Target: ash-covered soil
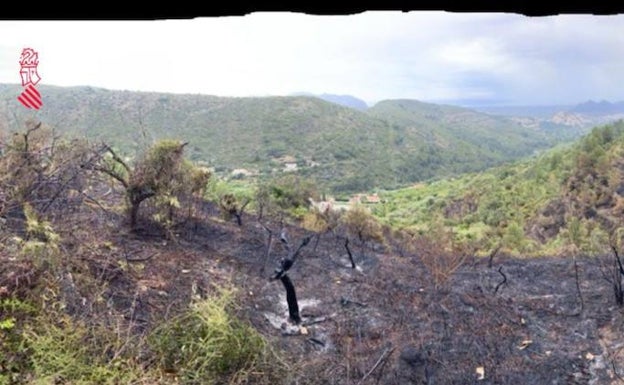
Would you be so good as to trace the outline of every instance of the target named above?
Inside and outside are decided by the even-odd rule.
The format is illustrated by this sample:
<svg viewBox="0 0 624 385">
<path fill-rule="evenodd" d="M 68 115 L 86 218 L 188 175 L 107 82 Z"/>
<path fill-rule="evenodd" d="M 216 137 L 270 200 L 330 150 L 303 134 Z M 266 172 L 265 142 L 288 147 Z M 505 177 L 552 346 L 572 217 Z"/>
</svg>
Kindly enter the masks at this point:
<svg viewBox="0 0 624 385">
<path fill-rule="evenodd" d="M 612 285 L 605 279 L 612 257 L 574 259 L 570 256 L 553 258 L 523 259 L 496 257 L 492 260 L 469 258 L 444 284 L 435 285 L 430 272 L 416 255 L 400 257 L 389 248 L 379 245 L 354 245 L 357 269 L 352 269 L 343 242 L 330 234 L 323 235 L 315 248 L 315 239 L 304 249 L 289 274 L 295 285 L 303 319 L 302 325 L 296 326 L 289 322 L 284 288 L 279 281 L 270 281 L 273 270 L 288 253 L 279 241 L 273 241 L 271 253 L 267 258 L 268 230 L 249 216 L 241 228 L 230 224 L 195 229 L 186 233 L 185 243 L 190 244 L 208 260 L 216 258 L 233 273 L 232 280 L 240 289 L 242 311 L 262 333 L 278 343 L 298 365 L 297 384 L 624 384 L 624 308 L 616 306 Z M 291 226 L 287 230 L 292 247 L 297 247 L 307 233 Z"/>
<path fill-rule="evenodd" d="M 445 282 L 436 284 L 418 254 L 402 256 L 387 245 L 351 243 L 357 268 L 352 269 L 343 241 L 330 233 L 308 243 L 288 273 L 295 285 L 303 322 L 295 326 L 288 318 L 285 291 L 280 281 L 270 279 L 280 260 L 289 254 L 279 237 L 282 227 L 277 223 L 245 215 L 242 226 L 220 219 L 214 206 L 207 204 L 199 218 L 176 229 L 174 242 L 150 225 L 135 233 L 122 229 L 120 216 L 100 217 L 100 223 L 85 215 L 83 223 L 73 218 L 73 227 L 63 239 L 74 239 L 74 258 L 85 262 L 92 275 L 103 281 L 105 305 L 94 301 L 72 281 L 71 273 L 65 277 L 67 311 L 79 317 L 99 317 L 112 309 L 137 324 L 137 332 L 184 309 L 190 300 L 220 286 L 231 285 L 238 287 L 239 313 L 281 350 L 292 370 L 286 384 L 402 384 L 624 384 L 624 308 L 616 306 L 612 285 L 605 278 L 605 265 L 612 268 L 610 256 L 577 258 L 576 266 L 572 256 L 534 259 L 494 257 L 492 261 L 469 257 Z M 7 290 L 27 290 L 26 280 L 35 280 L 32 268 L 13 260 L 0 266 L 0 285 Z M 285 226 L 291 249 L 297 248 L 308 233 L 299 227 Z M 267 254 L 269 230 L 273 231 L 271 249 Z"/>
</svg>

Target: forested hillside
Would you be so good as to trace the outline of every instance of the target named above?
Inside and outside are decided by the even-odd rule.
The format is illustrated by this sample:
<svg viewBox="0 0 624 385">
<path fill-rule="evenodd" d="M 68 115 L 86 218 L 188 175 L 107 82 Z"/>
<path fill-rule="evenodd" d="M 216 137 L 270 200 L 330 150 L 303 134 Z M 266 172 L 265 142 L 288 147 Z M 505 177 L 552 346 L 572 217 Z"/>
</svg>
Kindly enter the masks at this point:
<svg viewBox="0 0 624 385">
<path fill-rule="evenodd" d="M 459 237 L 477 240 L 488 245 L 484 250 L 491 250 L 499 246 L 516 255 L 551 254 L 569 251 L 571 247 L 583 253 L 599 254 L 605 252 L 604 247 L 609 245 L 609 237 L 622 230 L 624 214 L 624 122 L 595 128 L 591 133 L 572 145 L 550 150 L 536 158 L 462 177 L 423 184 L 385 194 L 386 203 L 377 207 L 376 212 L 381 219 L 395 226 L 424 232 L 434 222 L 438 221 L 453 229 Z"/>
<path fill-rule="evenodd" d="M 383 101 L 367 111 L 359 111 L 311 97 L 267 97 L 231 98 L 201 95 L 150 93 L 108 90 L 89 87 L 66 88 L 41 86 L 45 106 L 34 116 L 60 132 L 87 137 L 91 140 L 105 139 L 112 145 L 132 155 L 157 139 L 180 138 L 189 142 L 188 153 L 190 158 L 215 168 L 220 175 L 228 175 L 234 170 L 244 168 L 244 174 L 266 176 L 288 169 L 314 180 L 326 190 L 336 192 L 351 192 L 379 188 L 394 188 L 425 179 L 479 170 L 550 147 L 560 140 L 555 134 L 524 127 L 507 119 L 459 108 L 409 101 Z M 11 108 L 17 103 L 18 86 L 4 85 L 0 87 L 0 115 L 9 131 L 19 129 L 19 121 L 32 115 L 28 110 Z"/>
</svg>

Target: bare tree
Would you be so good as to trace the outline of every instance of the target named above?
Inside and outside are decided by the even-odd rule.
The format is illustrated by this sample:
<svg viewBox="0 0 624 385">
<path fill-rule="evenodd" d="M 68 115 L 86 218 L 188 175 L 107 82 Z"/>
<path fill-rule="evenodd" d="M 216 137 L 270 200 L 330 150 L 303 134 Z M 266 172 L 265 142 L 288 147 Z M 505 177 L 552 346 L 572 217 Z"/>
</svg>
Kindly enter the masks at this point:
<svg viewBox="0 0 624 385">
<path fill-rule="evenodd" d="M 384 238 L 381 225 L 377 221 L 367 209 L 360 205 L 356 205 L 348 210 L 339 219 L 341 229 L 344 234 L 344 246 L 347 252 L 352 268 L 356 268 L 355 262 L 351 248 L 349 247 L 350 239 L 358 239 L 363 253 L 366 242 L 371 242 L 384 243 Z"/>
</svg>

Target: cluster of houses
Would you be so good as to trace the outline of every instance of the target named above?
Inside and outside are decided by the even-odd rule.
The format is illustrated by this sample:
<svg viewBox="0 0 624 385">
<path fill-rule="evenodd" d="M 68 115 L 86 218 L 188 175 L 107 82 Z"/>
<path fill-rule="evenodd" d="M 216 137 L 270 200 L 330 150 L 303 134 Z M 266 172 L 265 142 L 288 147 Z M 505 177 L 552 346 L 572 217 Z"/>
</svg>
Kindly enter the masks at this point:
<svg viewBox="0 0 624 385">
<path fill-rule="evenodd" d="M 283 167 L 282 171 L 287 172 L 292 172 L 298 170 L 298 163 L 295 157 L 288 155 L 286 155 L 281 158 L 276 159 L 283 164 L 284 169 Z M 310 167 L 316 167 L 320 165 L 320 163 L 309 159 L 305 159 L 305 166 Z"/>
<path fill-rule="evenodd" d="M 275 158 L 276 161 L 281 164 L 282 168 L 281 169 L 282 172 L 295 172 L 299 170 L 299 166 L 303 165 L 307 167 L 315 167 L 320 166 L 320 163 L 310 159 L 306 159 L 302 162 L 298 162 L 294 156 L 286 155 L 279 158 Z M 251 170 L 243 168 L 237 168 L 232 171 L 231 174 L 232 177 L 247 177 L 260 175 L 258 170 Z M 276 172 L 281 170 L 276 168 L 271 171 Z"/>
<path fill-rule="evenodd" d="M 382 202 L 377 193 L 370 194 L 358 193 L 349 197 L 348 201 L 337 201 L 331 197 L 326 200 L 317 202 L 311 199 L 310 200 L 313 206 L 317 207 L 320 211 L 335 210 L 343 209 L 355 204 L 377 204 Z M 275 160 L 279 161 L 283 166 L 282 172 L 293 172 L 298 170 L 298 164 L 296 158 L 290 155 L 286 155 Z M 231 176 L 240 176 L 247 177 L 260 175 L 257 170 L 250 170 L 242 168 L 238 168 L 231 172 Z M 319 166 L 319 163 L 308 159 L 306 159 L 306 166 L 311 167 Z"/>
<path fill-rule="evenodd" d="M 366 194 L 356 194 L 352 196 L 349 200 L 350 205 L 351 204 L 364 203 L 370 203 L 374 204 L 379 203 L 381 202 L 380 198 L 377 193 L 374 193 L 370 195 Z"/>
<path fill-rule="evenodd" d="M 331 197 L 326 200 L 321 201 L 317 202 L 310 198 L 311 205 L 315 207 L 320 211 L 325 212 L 331 210 L 347 209 L 351 206 L 355 204 L 376 204 L 382 202 L 380 198 L 377 193 L 371 194 L 363 194 L 355 194 L 350 197 L 348 201 L 337 201 Z"/>
</svg>

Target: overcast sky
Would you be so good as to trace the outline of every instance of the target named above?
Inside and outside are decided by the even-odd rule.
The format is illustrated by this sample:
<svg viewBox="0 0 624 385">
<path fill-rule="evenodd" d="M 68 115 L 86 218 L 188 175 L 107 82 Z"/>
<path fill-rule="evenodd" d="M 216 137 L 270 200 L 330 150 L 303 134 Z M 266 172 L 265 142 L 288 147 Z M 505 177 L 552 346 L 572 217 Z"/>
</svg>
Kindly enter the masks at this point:
<svg viewBox="0 0 624 385">
<path fill-rule="evenodd" d="M 255 13 L 247 16 L 209 17 L 187 20 L 140 21 L 0 21 L 0 83 L 20 83 L 18 60 L 23 47 L 30 47 L 39 52 L 39 73 L 42 84 L 66 86 L 88 85 L 113 89 L 206 94 L 224 96 L 286 95 L 297 92 L 348 94 L 361 98 L 370 104 L 383 99 L 403 98 L 461 103 L 524 105 L 577 103 L 590 99 L 624 100 L 624 16 L 565 15 L 549 17 L 531 17 L 500 13 L 468 14 L 416 11 L 405 13 L 376 11 L 353 15 L 320 16 L 291 13 Z"/>
</svg>

